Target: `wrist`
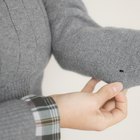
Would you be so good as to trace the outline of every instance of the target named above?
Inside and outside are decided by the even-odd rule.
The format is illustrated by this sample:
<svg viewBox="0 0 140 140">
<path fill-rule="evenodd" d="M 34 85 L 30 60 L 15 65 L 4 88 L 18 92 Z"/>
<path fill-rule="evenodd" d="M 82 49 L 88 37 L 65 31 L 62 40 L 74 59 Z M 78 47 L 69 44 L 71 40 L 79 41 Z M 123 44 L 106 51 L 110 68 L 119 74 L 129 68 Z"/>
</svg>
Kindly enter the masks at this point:
<svg viewBox="0 0 140 140">
<path fill-rule="evenodd" d="M 66 120 L 65 111 L 65 105 L 63 105 L 63 102 L 62 95 L 58 94 L 60 95 L 51 95 L 51 96 L 54 100 L 55 101 L 58 108 L 58 110 L 60 117 L 60 127 L 63 128 L 68 128 L 66 127 L 67 125 L 65 124 L 69 122 L 64 120 Z"/>
</svg>

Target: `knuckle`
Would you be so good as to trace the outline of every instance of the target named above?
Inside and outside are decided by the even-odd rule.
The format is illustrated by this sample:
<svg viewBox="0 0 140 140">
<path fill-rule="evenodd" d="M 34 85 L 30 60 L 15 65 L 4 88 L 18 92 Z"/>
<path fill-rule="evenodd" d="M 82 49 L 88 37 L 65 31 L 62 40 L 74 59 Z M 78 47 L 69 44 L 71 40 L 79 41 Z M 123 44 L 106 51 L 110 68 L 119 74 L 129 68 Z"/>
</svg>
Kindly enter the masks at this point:
<svg viewBox="0 0 140 140">
<path fill-rule="evenodd" d="M 126 112 L 122 114 L 122 120 L 127 118 L 128 114 L 127 112 Z"/>
<path fill-rule="evenodd" d="M 126 119 L 128 115 L 128 113 L 125 113 L 124 115 L 124 119 Z"/>
<path fill-rule="evenodd" d="M 96 126 L 96 131 L 104 131 L 107 127 L 105 125 L 101 124 Z"/>
</svg>

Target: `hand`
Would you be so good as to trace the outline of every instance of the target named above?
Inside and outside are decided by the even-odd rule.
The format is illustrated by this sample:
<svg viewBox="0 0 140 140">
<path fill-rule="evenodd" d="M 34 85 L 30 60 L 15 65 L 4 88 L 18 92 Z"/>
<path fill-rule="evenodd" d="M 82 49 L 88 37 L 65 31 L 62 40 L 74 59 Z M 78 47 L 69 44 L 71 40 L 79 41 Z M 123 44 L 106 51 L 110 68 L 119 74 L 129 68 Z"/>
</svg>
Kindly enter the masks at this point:
<svg viewBox="0 0 140 140">
<path fill-rule="evenodd" d="M 126 118 L 127 114 L 127 100 L 126 95 L 125 95 L 127 90 L 121 90 L 123 89 L 123 85 L 119 82 L 108 84 L 104 86 L 95 93 L 92 93 L 96 85 L 99 81 L 100 80 L 95 80 L 91 79 L 81 91 L 82 92 L 75 92 L 66 94 L 52 95 L 52 96 L 56 103 L 58 107 L 60 115 L 60 124 L 62 128 L 68 128 L 84 130 L 91 130 L 100 131 L 113 125 L 117 123 Z"/>
</svg>

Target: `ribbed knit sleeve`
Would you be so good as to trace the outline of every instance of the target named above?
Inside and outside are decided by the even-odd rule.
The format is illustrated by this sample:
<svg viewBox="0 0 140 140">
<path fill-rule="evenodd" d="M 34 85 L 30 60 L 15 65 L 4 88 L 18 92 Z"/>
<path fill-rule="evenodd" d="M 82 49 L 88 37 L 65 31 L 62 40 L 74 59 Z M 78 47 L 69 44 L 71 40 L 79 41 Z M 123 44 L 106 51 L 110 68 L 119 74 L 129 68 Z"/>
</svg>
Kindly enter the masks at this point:
<svg viewBox="0 0 140 140">
<path fill-rule="evenodd" d="M 60 139 L 59 114 L 55 102 L 52 97 L 44 97 L 33 95 L 27 95 L 21 98 L 22 99 L 9 100 L 0 104 L 0 140 L 58 140 Z"/>
<path fill-rule="evenodd" d="M 103 27 L 98 24 L 90 18 L 84 5 L 81 0 L 43 0 L 49 19 L 52 35 L 52 51 L 56 59 L 62 68 L 82 74 L 88 76 L 105 81 L 105 82 L 109 83 L 118 81 L 123 83 L 124 88 L 129 88 L 135 86 L 140 85 L 140 31 L 136 30 L 128 29 L 113 27 Z"/>
</svg>

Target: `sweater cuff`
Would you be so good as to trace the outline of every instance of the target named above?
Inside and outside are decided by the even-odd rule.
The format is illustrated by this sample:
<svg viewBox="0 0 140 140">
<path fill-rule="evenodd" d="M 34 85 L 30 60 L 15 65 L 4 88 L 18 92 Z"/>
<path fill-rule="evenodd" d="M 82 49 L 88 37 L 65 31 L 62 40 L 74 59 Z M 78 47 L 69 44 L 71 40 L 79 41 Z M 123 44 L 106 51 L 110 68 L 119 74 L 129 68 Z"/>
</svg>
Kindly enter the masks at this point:
<svg viewBox="0 0 140 140">
<path fill-rule="evenodd" d="M 31 110 L 33 115 L 36 127 L 36 131 L 35 134 L 38 139 L 47 140 L 60 140 L 60 117 L 59 113 L 58 108 L 55 102 L 51 96 L 45 97 L 37 96 L 33 94 L 29 95 L 28 95 L 21 98 L 21 100 L 25 101 L 30 107 Z"/>
</svg>

